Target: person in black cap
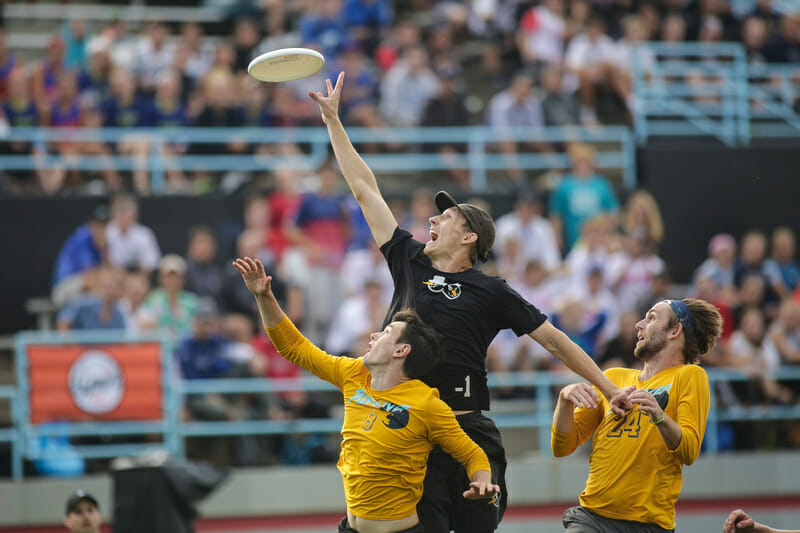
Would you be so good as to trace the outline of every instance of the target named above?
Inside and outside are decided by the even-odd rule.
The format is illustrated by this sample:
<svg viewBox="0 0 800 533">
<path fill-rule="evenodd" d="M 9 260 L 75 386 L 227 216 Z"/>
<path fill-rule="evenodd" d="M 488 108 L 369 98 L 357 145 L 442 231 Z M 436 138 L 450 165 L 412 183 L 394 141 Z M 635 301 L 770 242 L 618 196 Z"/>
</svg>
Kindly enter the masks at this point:
<svg viewBox="0 0 800 533">
<path fill-rule="evenodd" d="M 70 495 L 66 503 L 64 524 L 71 533 L 101 533 L 102 517 L 99 509 L 99 505 L 95 497 L 84 491 L 79 489 Z"/>
<path fill-rule="evenodd" d="M 327 96 L 315 91 L 308 95 L 319 105 L 340 168 L 363 212 L 376 242 L 389 263 L 395 286 L 394 294 L 384 324 L 400 309 L 410 307 L 444 336 L 444 361 L 422 379 L 429 385 L 438 389 L 442 399 L 451 407 L 464 431 L 485 450 L 492 466 L 493 480 L 501 486 L 502 495 L 488 502 L 462 502 L 462 486 L 468 479 L 464 470 L 452 457 L 435 448 L 430 455 L 422 500 L 418 506 L 418 512 L 426 533 L 465 532 L 483 533 L 493 531 L 501 520 L 507 500 L 504 478 L 506 459 L 499 432 L 492 420 L 481 413 L 490 407 L 485 363 L 487 347 L 500 330 L 509 328 L 519 335 L 528 334 L 574 371 L 594 383 L 620 415 L 631 406 L 625 393 L 604 376 L 595 363 L 562 332 L 555 328 L 538 309 L 526 301 L 500 278 L 487 275 L 475 268 L 478 261 L 487 259 L 495 238 L 495 226 L 489 214 L 475 205 L 458 203 L 445 191 L 435 194 L 435 204 L 441 213 L 430 219 L 430 240 L 424 244 L 413 239 L 410 233 L 400 228 L 382 195 L 373 174 L 355 150 L 338 116 L 338 107 L 344 76 L 341 72 L 335 87 L 327 80 Z M 595 392 L 585 395 L 586 406 L 595 407 L 599 399 Z"/>
</svg>

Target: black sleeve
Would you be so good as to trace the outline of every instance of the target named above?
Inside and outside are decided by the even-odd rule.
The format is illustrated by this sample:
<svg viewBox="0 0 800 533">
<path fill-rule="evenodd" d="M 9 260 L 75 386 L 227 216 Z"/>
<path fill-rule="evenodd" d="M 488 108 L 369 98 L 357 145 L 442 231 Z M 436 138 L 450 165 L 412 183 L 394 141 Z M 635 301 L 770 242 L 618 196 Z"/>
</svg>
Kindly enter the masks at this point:
<svg viewBox="0 0 800 533">
<path fill-rule="evenodd" d="M 509 328 L 518 336 L 528 334 L 535 330 L 547 320 L 547 316 L 532 304 L 527 301 L 501 278 L 496 278 L 498 281 L 498 302 L 495 308 L 497 311 L 497 318 L 500 322 L 502 329 Z"/>
<path fill-rule="evenodd" d="M 424 244 L 414 240 L 411 234 L 406 230 L 402 229 L 398 226 L 395 230 L 390 240 L 383 244 L 380 249 L 386 259 L 394 278 L 398 268 L 403 264 L 409 261 L 424 248 Z"/>
</svg>

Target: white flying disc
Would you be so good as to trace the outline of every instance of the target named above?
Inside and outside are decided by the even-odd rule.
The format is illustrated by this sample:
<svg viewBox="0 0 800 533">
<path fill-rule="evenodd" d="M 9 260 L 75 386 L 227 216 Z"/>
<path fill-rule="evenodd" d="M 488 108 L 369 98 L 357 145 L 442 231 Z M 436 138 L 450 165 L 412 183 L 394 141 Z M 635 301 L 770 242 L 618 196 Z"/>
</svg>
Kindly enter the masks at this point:
<svg viewBox="0 0 800 533">
<path fill-rule="evenodd" d="M 285 48 L 268 52 L 257 57 L 251 61 L 248 67 L 248 73 L 257 80 L 268 82 L 282 82 L 300 79 L 312 75 L 321 69 L 325 61 L 323 55 L 316 51 L 306 48 Z"/>
</svg>

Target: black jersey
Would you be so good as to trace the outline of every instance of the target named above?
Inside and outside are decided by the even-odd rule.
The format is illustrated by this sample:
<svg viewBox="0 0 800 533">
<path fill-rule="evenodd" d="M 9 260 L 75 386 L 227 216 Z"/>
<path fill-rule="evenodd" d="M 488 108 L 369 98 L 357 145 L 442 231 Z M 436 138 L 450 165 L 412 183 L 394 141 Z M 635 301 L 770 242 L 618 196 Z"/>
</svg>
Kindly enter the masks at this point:
<svg viewBox="0 0 800 533">
<path fill-rule="evenodd" d="M 410 232 L 397 228 L 390 240 L 380 248 L 386 258 L 394 281 L 394 293 L 389 311 L 384 321 L 385 327 L 395 312 L 407 307 L 414 308 L 422 319 L 434 327 L 444 338 L 444 360 L 434 371 L 422 380 L 430 386 L 438 388 L 441 398 L 454 410 L 489 410 L 489 399 L 485 361 L 488 346 L 500 330 L 510 328 L 519 336 L 532 332 L 546 320 L 546 316 L 517 293 L 501 278 L 488 275 L 475 268 L 456 273 L 441 272 L 433 268 L 430 260 L 423 252 L 424 244 L 413 239 Z"/>
</svg>

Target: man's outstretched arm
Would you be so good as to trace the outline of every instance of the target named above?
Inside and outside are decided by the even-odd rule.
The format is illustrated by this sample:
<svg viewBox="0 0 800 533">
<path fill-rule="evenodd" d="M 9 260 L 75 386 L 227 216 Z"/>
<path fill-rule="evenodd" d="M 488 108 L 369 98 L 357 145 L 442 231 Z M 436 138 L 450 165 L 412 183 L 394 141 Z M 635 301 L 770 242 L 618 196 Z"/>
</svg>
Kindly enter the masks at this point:
<svg viewBox="0 0 800 533">
<path fill-rule="evenodd" d="M 331 85 L 330 79 L 326 80 L 328 96 L 324 96 L 321 92 L 309 92 L 309 96 L 319 105 L 324 123 L 326 124 L 336 159 L 347 183 L 360 206 L 368 223 L 375 241 L 379 247 L 390 240 L 398 224 L 381 193 L 374 175 L 353 146 L 339 118 L 338 110 L 345 72 L 341 72 L 335 86 Z"/>
</svg>

